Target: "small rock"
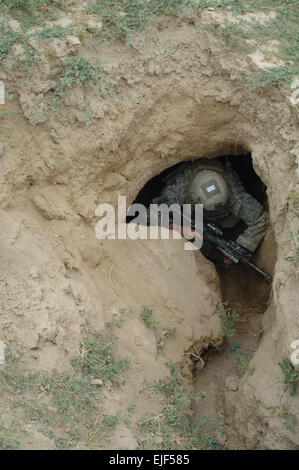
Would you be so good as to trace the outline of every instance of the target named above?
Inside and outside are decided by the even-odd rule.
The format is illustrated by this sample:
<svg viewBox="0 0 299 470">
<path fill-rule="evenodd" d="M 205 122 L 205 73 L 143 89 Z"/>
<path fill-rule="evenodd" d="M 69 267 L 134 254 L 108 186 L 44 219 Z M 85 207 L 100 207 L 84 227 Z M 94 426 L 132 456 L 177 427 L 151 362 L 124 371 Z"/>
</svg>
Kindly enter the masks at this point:
<svg viewBox="0 0 299 470">
<path fill-rule="evenodd" d="M 21 25 L 17 20 L 11 19 L 8 23 L 11 29 L 16 33 L 20 33 L 22 30 Z"/>
<path fill-rule="evenodd" d="M 91 386 L 92 385 L 102 386 L 103 385 L 103 381 L 100 379 L 95 379 L 91 380 L 90 384 L 91 382 Z"/>
<path fill-rule="evenodd" d="M 53 127 L 50 132 L 50 137 L 54 143 L 57 143 L 55 144 L 59 143 L 59 137 L 55 129 Z"/>
<path fill-rule="evenodd" d="M 95 34 L 101 31 L 103 26 L 101 21 L 97 21 L 91 18 L 92 19 L 89 19 L 86 25 L 87 29 L 90 33 L 94 33 Z"/>
<path fill-rule="evenodd" d="M 237 391 L 238 389 L 238 383 L 239 381 L 237 377 L 232 375 L 233 376 L 228 376 L 225 380 L 225 384 L 228 390 L 233 391 Z"/>
<path fill-rule="evenodd" d="M 0 156 L 1 158 L 4 154 L 4 147 L 2 143 L 0 143 Z"/>
<path fill-rule="evenodd" d="M 29 45 L 34 49 L 38 51 L 40 50 L 40 44 L 36 38 L 32 37 L 28 40 Z"/>
<path fill-rule="evenodd" d="M 12 46 L 11 50 L 13 54 L 21 58 L 23 58 L 25 53 L 25 49 L 23 45 L 18 43 Z"/>
<path fill-rule="evenodd" d="M 75 36 L 67 36 L 66 38 L 69 45 L 73 47 L 74 46 L 78 47 L 79 46 L 81 45 L 81 42 L 79 38 Z"/>
<path fill-rule="evenodd" d="M 212 12 L 216 11 L 215 8 L 211 7 L 208 7 L 207 10 Z"/>
<path fill-rule="evenodd" d="M 230 5 L 228 5 L 227 8 L 228 11 L 232 11 L 232 6 Z"/>
</svg>

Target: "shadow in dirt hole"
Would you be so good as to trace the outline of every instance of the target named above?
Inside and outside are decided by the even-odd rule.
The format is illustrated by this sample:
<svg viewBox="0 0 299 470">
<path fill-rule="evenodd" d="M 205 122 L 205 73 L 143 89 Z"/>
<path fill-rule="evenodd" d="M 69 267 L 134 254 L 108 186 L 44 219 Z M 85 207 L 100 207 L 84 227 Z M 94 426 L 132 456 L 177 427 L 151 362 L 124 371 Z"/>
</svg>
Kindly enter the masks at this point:
<svg viewBox="0 0 299 470">
<path fill-rule="evenodd" d="M 267 203 L 266 191 L 266 187 L 254 170 L 252 162 L 251 154 L 248 153 L 243 155 L 227 155 L 218 157 L 224 164 L 228 162 L 233 170 L 237 172 L 247 191 L 266 207 Z M 181 162 L 168 168 L 148 181 L 140 191 L 133 203 L 139 203 L 146 206 L 149 205 L 152 199 L 160 194 L 165 185 L 164 181 L 168 174 L 188 162 Z"/>
</svg>

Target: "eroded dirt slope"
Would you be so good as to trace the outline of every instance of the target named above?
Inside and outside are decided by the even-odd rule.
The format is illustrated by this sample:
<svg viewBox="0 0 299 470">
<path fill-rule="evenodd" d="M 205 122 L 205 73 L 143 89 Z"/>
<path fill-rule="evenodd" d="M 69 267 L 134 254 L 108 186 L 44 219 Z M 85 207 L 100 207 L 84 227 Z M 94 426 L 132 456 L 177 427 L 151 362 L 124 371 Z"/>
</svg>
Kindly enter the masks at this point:
<svg viewBox="0 0 299 470">
<path fill-rule="evenodd" d="M 195 14 L 189 18 L 166 21 L 161 17 L 153 24 L 144 44 L 138 37 L 129 48 L 121 42 L 102 44 L 91 34 L 89 44 L 81 43 L 79 38 L 62 40 L 61 59 L 78 55 L 92 61 L 100 61 L 109 78 L 110 95 L 98 93 L 97 87 L 92 85 L 86 90 L 75 86 L 69 89 L 58 112 L 45 114 L 39 100 L 54 87 L 52 76 L 56 70 L 45 50 L 41 49 L 38 63 L 29 82 L 20 84 L 21 71 L 8 68 L 1 76 L 11 97 L 4 106 L 8 117 L 0 140 L 4 150 L 0 160 L 1 186 L 1 340 L 24 361 L 24 369 L 63 370 L 71 372 L 70 360 L 82 352 L 82 325 L 100 332 L 120 309 L 127 309 L 127 319 L 118 331 L 120 355 L 129 355 L 133 361 L 126 374 L 126 388 L 115 389 L 108 384 L 98 402 L 97 417 L 114 415 L 132 402 L 136 407 L 134 423 L 148 411 L 160 416 L 161 402 L 153 395 L 140 396 L 139 388 L 144 378 L 153 379 L 169 374 L 164 355 L 157 355 L 155 334 L 140 317 L 144 305 L 153 310 L 153 317 L 163 329 L 176 328 L 177 336 L 167 339 L 165 349 L 166 359 L 179 362 L 186 382 L 191 380 L 189 353 L 193 342 L 200 349 L 212 343 L 219 344 L 223 337 L 217 313 L 221 298 L 215 268 L 201 257 L 197 262 L 192 253 L 183 250 L 183 242 L 99 241 L 95 236 L 95 208 L 105 201 L 116 205 L 118 194 L 126 195 L 129 204 L 149 178 L 180 161 L 244 151 L 252 152 L 254 168 L 267 187 L 272 233 L 278 246 L 271 302 L 265 315 L 263 338 L 252 360 L 254 374 L 245 374 L 239 386 L 238 397 L 230 406 L 231 426 L 237 429 L 243 444 L 249 448 L 293 448 L 298 446 L 298 424 L 288 431 L 280 418 L 268 419 L 269 412 L 280 410 L 283 402 L 294 415 L 298 415 L 298 396 L 291 397 L 280 385 L 282 378 L 278 362 L 291 354 L 291 343 L 299 336 L 297 279 L 289 276 L 291 268 L 285 257 L 295 254 L 291 234 L 299 230 L 294 199 L 298 175 L 298 108 L 291 104 L 288 91 L 281 86 L 248 91 L 243 78 L 256 67 L 251 58 L 238 56 L 223 47 L 200 26 L 216 15 L 211 12 Z M 20 437 L 22 448 L 55 448 L 62 438 L 64 424 L 60 421 L 58 437 L 30 422 L 30 412 L 24 425 L 30 437 Z M 117 448 L 134 448 L 138 445 L 135 428 L 122 422 L 112 443 L 102 445 Z M 5 401 L 1 401 L 5 408 L 18 397 L 20 386 L 6 375 L 2 384 Z M 68 439 L 72 446 L 86 446 L 82 434 Z M 11 429 L 11 413 L 5 411 L 3 425 Z M 262 268 L 267 269 L 267 256 L 259 259 Z M 248 422 L 253 409 L 259 421 Z M 23 413 L 18 411 L 17 419 L 24 423 Z M 47 389 L 37 381 L 43 395 Z M 52 428 L 44 419 L 42 428 Z"/>
</svg>

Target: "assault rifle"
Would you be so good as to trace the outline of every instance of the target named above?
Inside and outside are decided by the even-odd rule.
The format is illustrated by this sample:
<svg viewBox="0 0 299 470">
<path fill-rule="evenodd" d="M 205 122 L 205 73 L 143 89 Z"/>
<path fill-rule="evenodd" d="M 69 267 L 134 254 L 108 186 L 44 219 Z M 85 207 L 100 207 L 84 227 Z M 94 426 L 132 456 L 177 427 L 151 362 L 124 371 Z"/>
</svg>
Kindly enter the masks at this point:
<svg viewBox="0 0 299 470">
<path fill-rule="evenodd" d="M 250 251 L 240 245 L 236 242 L 231 240 L 227 241 L 222 238 L 223 234 L 220 228 L 214 224 L 209 222 L 203 222 L 203 240 L 209 242 L 226 258 L 230 260 L 235 264 L 241 263 L 250 267 L 257 272 L 263 276 L 266 281 L 270 283 L 272 279 L 271 275 L 265 272 L 250 261 L 252 254 Z M 184 214 L 183 211 L 180 211 L 182 222 L 184 221 L 188 222 L 188 226 L 195 230 L 196 228 L 194 221 Z M 179 211 L 173 210 L 178 214 L 179 214 Z"/>
</svg>

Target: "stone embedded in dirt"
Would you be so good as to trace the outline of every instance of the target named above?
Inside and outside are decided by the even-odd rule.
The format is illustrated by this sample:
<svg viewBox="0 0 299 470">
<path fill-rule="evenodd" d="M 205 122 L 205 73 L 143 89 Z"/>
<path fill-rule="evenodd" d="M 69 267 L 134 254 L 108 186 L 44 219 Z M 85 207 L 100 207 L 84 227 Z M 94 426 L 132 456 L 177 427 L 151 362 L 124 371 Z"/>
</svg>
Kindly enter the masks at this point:
<svg viewBox="0 0 299 470">
<path fill-rule="evenodd" d="M 238 389 L 238 383 L 239 381 L 237 377 L 232 375 L 233 376 L 228 376 L 225 380 L 225 384 L 228 390 L 233 391 L 237 391 Z"/>
<path fill-rule="evenodd" d="M 1 158 L 4 154 L 4 147 L 2 143 L 0 143 L 0 156 Z"/>
<path fill-rule="evenodd" d="M 100 379 L 94 379 L 90 382 L 92 386 L 93 385 L 101 386 L 103 385 L 103 381 Z"/>
<path fill-rule="evenodd" d="M 59 143 L 59 137 L 55 129 L 51 129 L 50 133 L 50 137 L 53 142 L 57 144 Z"/>
<path fill-rule="evenodd" d="M 80 39 L 76 36 L 67 36 L 66 38 L 69 45 L 69 46 L 73 47 L 77 47 L 81 45 L 81 43 Z"/>
<path fill-rule="evenodd" d="M 93 20 L 95 19 L 91 18 L 87 21 L 86 25 L 87 31 L 95 34 L 101 31 L 103 26 L 102 22 L 98 20 Z"/>
<path fill-rule="evenodd" d="M 20 33 L 22 30 L 20 22 L 14 19 L 11 19 L 8 23 L 9 27 L 16 33 Z"/>
</svg>

